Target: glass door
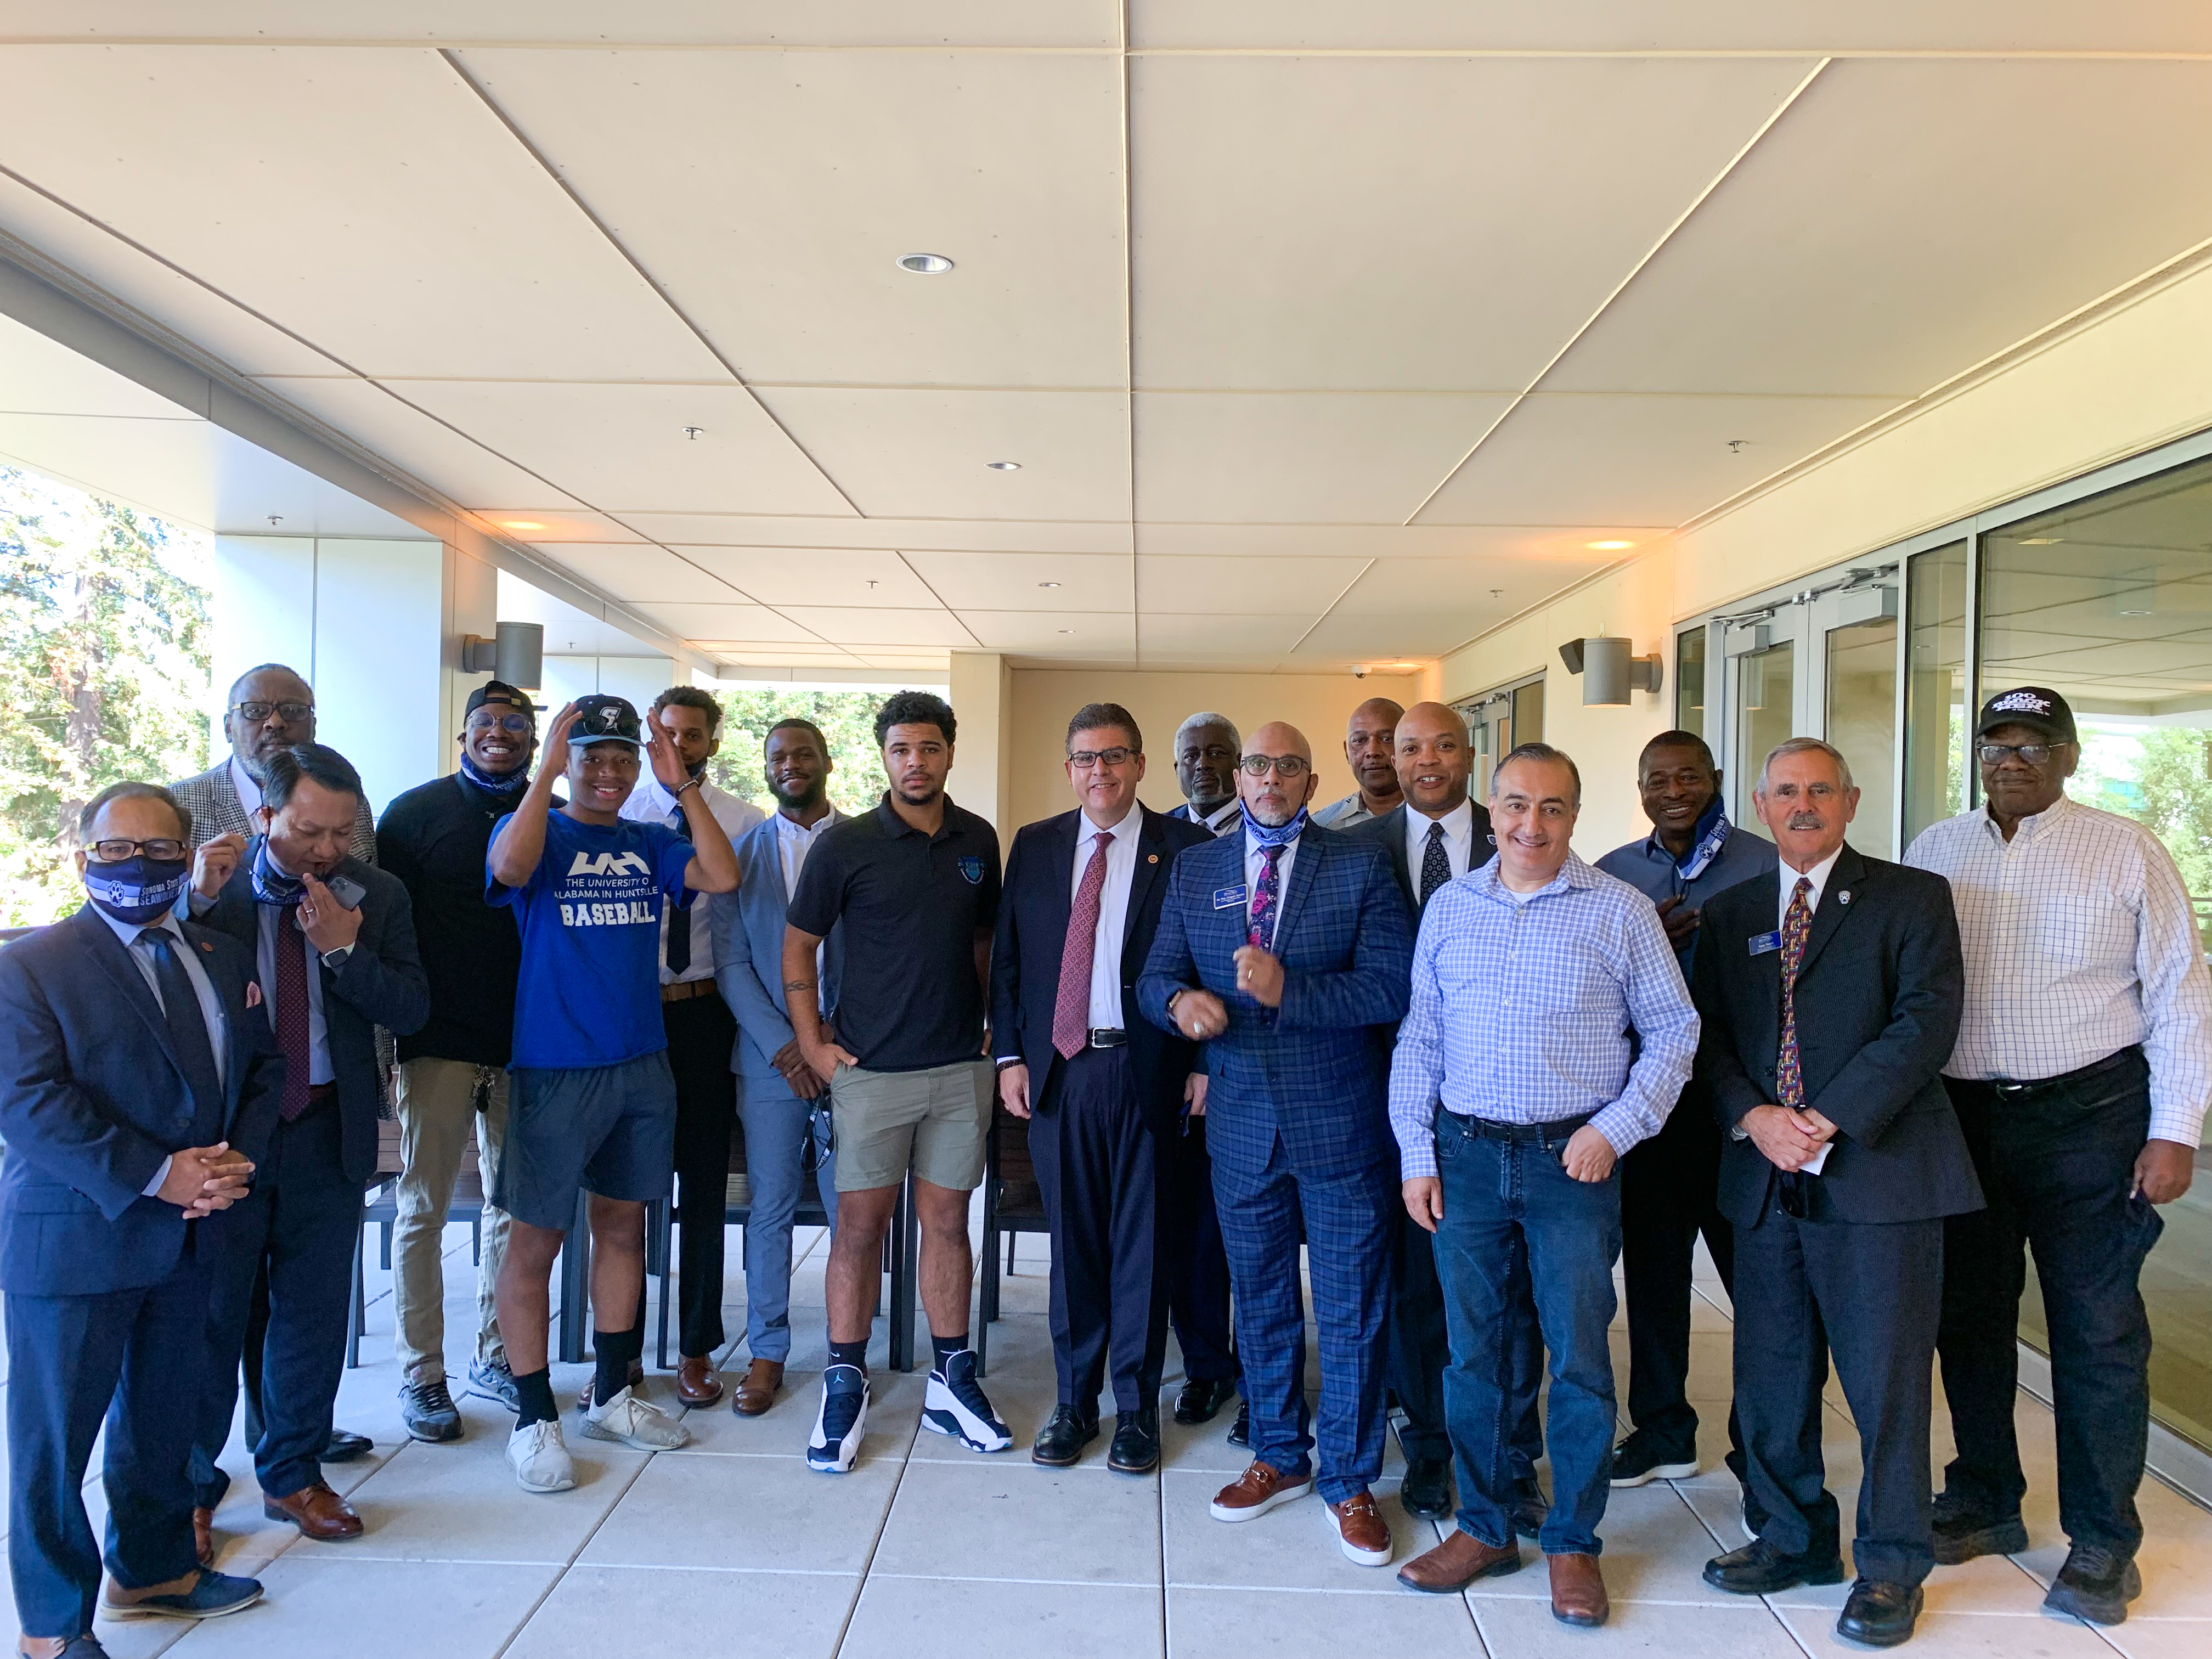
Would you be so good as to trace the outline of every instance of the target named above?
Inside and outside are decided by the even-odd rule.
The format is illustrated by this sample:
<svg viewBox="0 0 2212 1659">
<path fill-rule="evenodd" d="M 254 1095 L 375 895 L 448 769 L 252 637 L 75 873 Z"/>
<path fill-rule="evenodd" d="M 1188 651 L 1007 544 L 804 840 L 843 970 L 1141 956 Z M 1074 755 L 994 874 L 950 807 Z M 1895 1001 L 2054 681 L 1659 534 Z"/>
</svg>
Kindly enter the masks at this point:
<svg viewBox="0 0 2212 1659">
<path fill-rule="evenodd" d="M 1821 734 L 1844 754 L 1861 793 L 1857 813 L 1846 839 L 1862 854 L 1891 860 L 1896 858 L 1896 768 L 1898 716 L 1899 594 L 1894 584 L 1881 584 L 1822 597 L 1811 608 L 1825 665 L 1821 691 Z"/>
</svg>

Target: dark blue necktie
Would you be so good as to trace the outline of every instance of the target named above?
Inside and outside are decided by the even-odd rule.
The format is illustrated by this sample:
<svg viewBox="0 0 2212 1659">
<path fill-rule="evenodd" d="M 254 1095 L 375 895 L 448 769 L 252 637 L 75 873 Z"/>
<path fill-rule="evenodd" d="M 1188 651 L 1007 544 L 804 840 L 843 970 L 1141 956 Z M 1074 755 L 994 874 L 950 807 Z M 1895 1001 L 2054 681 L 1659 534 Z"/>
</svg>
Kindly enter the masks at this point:
<svg viewBox="0 0 2212 1659">
<path fill-rule="evenodd" d="M 176 940 L 167 930 L 150 927 L 140 932 L 137 941 L 150 949 L 171 1044 L 193 1097 L 198 1120 L 221 1122 L 222 1093 L 210 1040 L 198 997 L 175 947 Z"/>
<path fill-rule="evenodd" d="M 659 896 L 665 924 L 665 962 L 669 971 L 679 979 L 687 971 L 692 961 L 691 912 L 687 908 L 678 908 L 665 892 Z M 673 811 L 672 826 L 683 839 L 689 840 L 688 825 L 679 806 Z"/>
</svg>

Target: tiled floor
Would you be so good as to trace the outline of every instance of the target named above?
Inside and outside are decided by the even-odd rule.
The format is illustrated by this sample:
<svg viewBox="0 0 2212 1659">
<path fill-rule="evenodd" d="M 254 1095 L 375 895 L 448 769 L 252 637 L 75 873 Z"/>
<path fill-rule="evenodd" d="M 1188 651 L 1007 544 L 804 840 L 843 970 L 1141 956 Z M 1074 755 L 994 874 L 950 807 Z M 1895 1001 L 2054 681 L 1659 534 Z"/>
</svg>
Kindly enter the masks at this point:
<svg viewBox="0 0 2212 1659">
<path fill-rule="evenodd" d="M 515 1489 L 501 1455 L 510 1419 L 484 1401 L 463 1400 L 468 1438 L 450 1447 L 409 1443 L 398 1427 L 385 1278 L 374 1271 L 364 1367 L 346 1376 L 338 1419 L 378 1439 L 376 1460 L 327 1471 L 368 1523 L 364 1538 L 339 1547 L 307 1544 L 260 1516 L 248 1465 L 235 1441 L 224 1462 L 240 1480 L 218 1519 L 223 1567 L 264 1579 L 266 1605 L 195 1630 L 149 1622 L 100 1626 L 116 1658 L 312 1653 L 322 1659 L 433 1655 L 441 1659 L 602 1659 L 609 1654 L 744 1652 L 781 1659 L 1191 1656 L 1213 1659 L 1354 1653 L 1522 1656 L 1655 1653 L 1725 1659 L 1847 1651 L 1831 1632 L 1841 1588 L 1747 1601 L 1713 1593 L 1698 1575 L 1708 1557 L 1738 1542 L 1734 1482 L 1723 1472 L 1615 1495 L 1604 1528 L 1613 1619 L 1602 1632 L 1569 1630 L 1550 1618 L 1540 1563 L 1464 1597 L 1418 1596 L 1337 1553 L 1317 1503 L 1303 1502 L 1235 1528 L 1209 1520 L 1206 1499 L 1244 1459 L 1224 1443 L 1227 1418 L 1196 1431 L 1168 1425 L 1165 1468 L 1152 1479 L 1111 1474 L 1098 1446 L 1078 1469 L 1050 1473 L 1027 1462 L 1025 1443 L 1054 1401 L 1040 1240 L 1030 1237 L 992 1336 L 989 1390 L 1018 1437 L 1015 1451 L 986 1459 L 918 1430 L 922 1379 L 881 1370 L 864 1456 L 848 1477 L 822 1477 L 802 1462 L 823 1349 L 819 1237 L 799 1267 L 792 1390 L 765 1419 L 739 1420 L 724 1407 L 691 1415 L 692 1447 L 653 1458 L 571 1436 L 583 1479 L 573 1492 L 534 1498 Z M 1936 1573 L 1915 1654 L 2203 1659 L 2212 1653 L 2212 1516 L 2154 1481 L 2144 1487 L 2146 1594 L 2127 1625 L 2104 1632 L 2038 1613 L 2043 1587 L 2064 1553 L 2056 1523 L 2050 1414 L 2024 1398 L 2019 1417 L 2031 1462 L 2030 1553 Z M 1715 1285 L 1698 1304 L 1692 1392 L 1705 1410 L 1705 1460 L 1715 1466 L 1728 1396 L 1729 1322 Z M 449 1267 L 448 1346 L 465 1361 L 474 1308 L 465 1230 L 454 1229 Z M 1859 1459 L 1839 1399 L 1828 1424 L 1831 1481 L 1849 1516 Z M 1396 1507 L 1395 1445 L 1382 1493 L 1403 1560 L 1440 1535 Z M 556 1367 L 564 1392 L 586 1375 L 581 1367 Z"/>
</svg>

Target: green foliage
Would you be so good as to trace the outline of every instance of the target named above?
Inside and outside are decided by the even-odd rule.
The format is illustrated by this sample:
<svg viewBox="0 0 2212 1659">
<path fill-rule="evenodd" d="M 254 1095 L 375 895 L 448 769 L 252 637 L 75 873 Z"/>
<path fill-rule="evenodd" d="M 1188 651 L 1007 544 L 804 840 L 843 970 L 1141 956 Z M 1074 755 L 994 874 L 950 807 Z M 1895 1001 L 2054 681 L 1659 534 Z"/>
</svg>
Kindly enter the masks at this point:
<svg viewBox="0 0 2212 1659">
<path fill-rule="evenodd" d="M 710 764 L 710 777 L 718 787 L 772 813 L 777 806 L 766 785 L 763 757 L 766 732 L 780 719 L 801 718 L 811 720 L 823 732 L 835 767 L 829 779 L 829 797 L 839 810 L 851 815 L 873 808 L 888 787 L 872 729 L 875 712 L 896 688 L 879 690 L 716 690 L 714 694 L 724 708 L 720 751 Z"/>
<path fill-rule="evenodd" d="M 204 568 L 207 551 L 195 537 L 116 503 L 84 495 L 18 470 L 0 468 L 0 926 L 40 924 L 74 909 L 82 894 L 70 861 L 75 817 L 82 804 L 110 783 L 128 780 L 167 781 L 207 766 L 211 631 L 207 589 L 189 578 Z"/>
</svg>

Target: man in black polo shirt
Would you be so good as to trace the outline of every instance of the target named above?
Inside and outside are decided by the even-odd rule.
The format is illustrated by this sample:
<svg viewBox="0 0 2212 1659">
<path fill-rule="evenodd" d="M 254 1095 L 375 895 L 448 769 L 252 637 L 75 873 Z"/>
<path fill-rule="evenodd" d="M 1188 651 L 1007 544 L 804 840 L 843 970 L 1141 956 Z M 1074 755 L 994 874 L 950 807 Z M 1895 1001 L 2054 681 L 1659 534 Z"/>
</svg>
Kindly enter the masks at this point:
<svg viewBox="0 0 2212 1659">
<path fill-rule="evenodd" d="M 921 1422 L 978 1451 L 1003 1451 L 1012 1439 L 978 1385 L 967 1334 L 973 1261 L 967 1232 L 970 1194 L 983 1177 L 992 1073 L 984 1046 L 987 975 L 1000 890 L 999 840 L 988 822 L 953 805 L 943 792 L 953 757 L 955 714 L 939 696 L 902 690 L 879 709 L 874 725 L 890 788 L 876 809 L 830 829 L 807 860 L 788 908 L 782 971 L 790 1021 L 805 1061 L 830 1084 L 839 1215 L 827 1277 L 830 1359 L 807 1461 L 825 1472 L 849 1470 L 865 1433 L 868 1392 L 865 1356 L 880 1289 L 880 1254 L 900 1185 L 911 1170 L 921 1236 L 921 1285 L 935 1351 Z M 819 1020 L 817 947 L 841 921 L 845 944 L 835 1036 Z"/>
</svg>

